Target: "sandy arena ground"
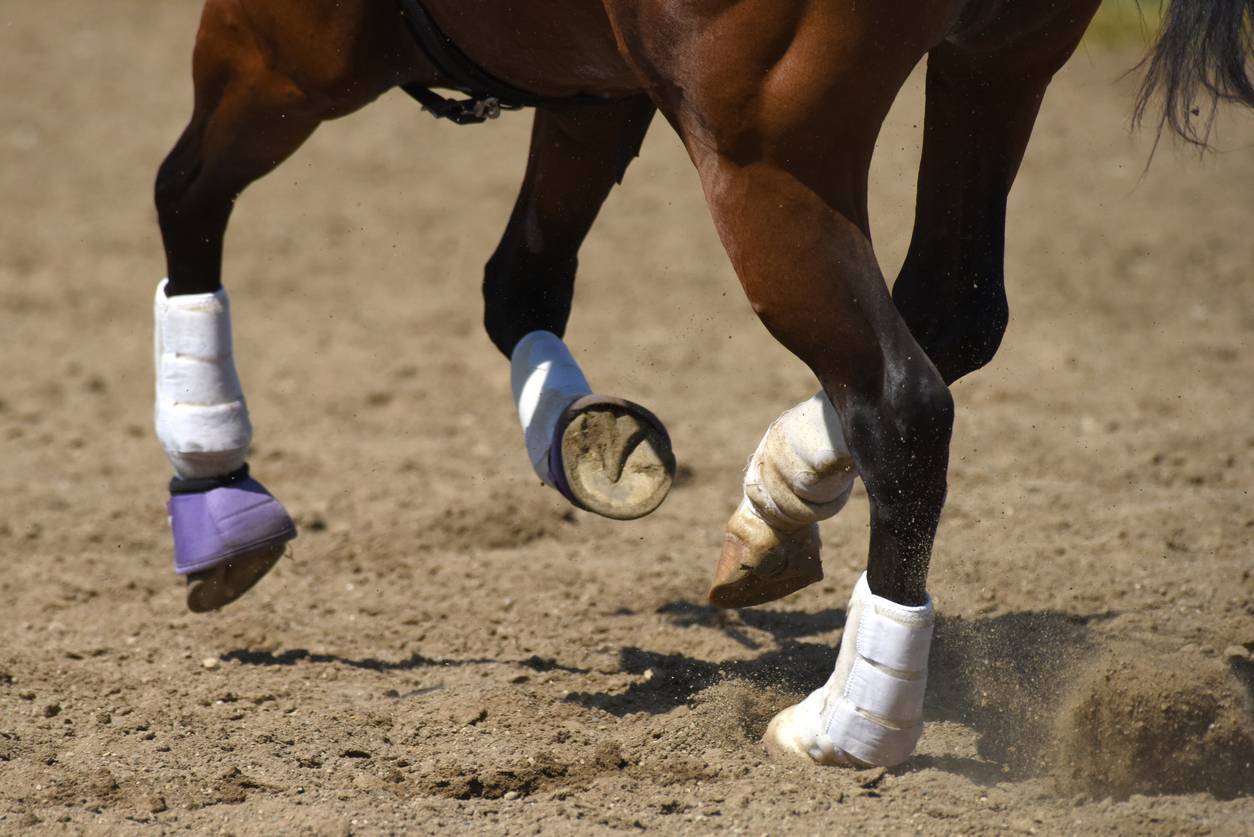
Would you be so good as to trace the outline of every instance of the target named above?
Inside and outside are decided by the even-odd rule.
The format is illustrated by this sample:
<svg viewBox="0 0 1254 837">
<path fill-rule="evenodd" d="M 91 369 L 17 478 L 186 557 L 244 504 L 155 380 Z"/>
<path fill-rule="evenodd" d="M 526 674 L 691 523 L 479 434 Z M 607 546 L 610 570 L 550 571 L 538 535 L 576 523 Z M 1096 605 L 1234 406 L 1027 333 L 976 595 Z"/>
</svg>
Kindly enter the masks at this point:
<svg viewBox="0 0 1254 837">
<path fill-rule="evenodd" d="M 716 240 L 691 165 L 661 120 L 588 241 L 569 340 L 598 389 L 642 401 L 667 421 L 683 471 L 671 498 L 649 519 L 623 525 L 570 510 L 529 473 L 508 392 L 507 368 L 481 330 L 480 269 L 503 228 L 525 160 L 526 114 L 473 130 L 438 125 L 399 93 L 322 131 L 293 159 L 242 198 L 228 243 L 227 280 L 235 301 L 238 357 L 257 429 L 253 468 L 303 526 L 293 554 L 248 598 L 216 616 L 185 612 L 163 508 L 168 467 L 151 433 L 150 295 L 164 268 L 150 197 L 151 178 L 190 110 L 189 53 L 199 7 L 193 0 L 7 3 L 0 6 L 0 660 L 0 832 L 209 831 L 238 834 L 423 832 L 552 833 L 627 831 L 774 833 L 1251 833 L 1254 829 L 1254 747 L 1249 700 L 1254 639 L 1254 355 L 1254 118 L 1225 118 L 1218 153 L 1204 162 L 1164 146 L 1143 176 L 1151 138 L 1127 134 L 1131 87 L 1117 78 L 1136 58 L 1082 49 L 1053 86 L 1012 200 L 1007 263 L 1013 320 L 995 364 L 960 384 L 949 497 L 931 576 L 941 614 L 923 742 L 899 769 L 853 772 L 768 761 L 756 743 L 770 715 L 825 679 L 868 540 L 865 494 L 824 527 L 827 580 L 782 602 L 737 613 L 702 604 L 745 460 L 772 417 L 813 391 L 814 381 L 756 322 Z M 901 97 L 876 157 L 873 217 L 886 273 L 897 269 L 909 230 L 922 98 L 917 77 Z"/>
</svg>

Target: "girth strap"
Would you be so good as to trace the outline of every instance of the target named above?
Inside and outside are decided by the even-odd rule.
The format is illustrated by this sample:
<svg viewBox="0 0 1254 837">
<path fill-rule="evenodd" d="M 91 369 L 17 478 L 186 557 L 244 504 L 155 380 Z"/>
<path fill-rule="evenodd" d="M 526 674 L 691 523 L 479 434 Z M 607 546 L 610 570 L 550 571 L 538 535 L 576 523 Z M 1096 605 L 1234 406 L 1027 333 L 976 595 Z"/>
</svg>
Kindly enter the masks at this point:
<svg viewBox="0 0 1254 837">
<path fill-rule="evenodd" d="M 594 97 L 577 96 L 558 98 L 538 96 L 519 89 L 495 77 L 477 65 L 439 28 L 420 0 L 398 0 L 403 16 L 419 46 L 442 76 L 448 80 L 449 85 L 470 97 L 462 101 L 446 98 L 424 86 L 412 83 L 401 86 L 404 91 L 418 101 L 437 118 L 447 118 L 459 125 L 476 124 L 498 117 L 502 110 L 518 110 L 526 107 L 551 106 L 586 100 L 601 101 Z"/>
</svg>

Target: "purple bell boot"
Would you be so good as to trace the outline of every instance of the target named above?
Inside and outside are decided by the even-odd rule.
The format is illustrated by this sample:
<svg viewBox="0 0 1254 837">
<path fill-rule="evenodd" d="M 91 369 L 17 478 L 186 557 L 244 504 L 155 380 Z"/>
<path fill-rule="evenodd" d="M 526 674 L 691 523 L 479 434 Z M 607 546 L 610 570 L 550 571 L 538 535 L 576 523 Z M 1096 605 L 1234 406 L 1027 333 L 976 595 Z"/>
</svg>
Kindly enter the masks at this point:
<svg viewBox="0 0 1254 837">
<path fill-rule="evenodd" d="M 249 476 L 248 465 L 226 476 L 204 479 L 172 478 L 170 485 L 169 516 L 174 539 L 176 572 L 187 577 L 188 589 L 187 605 L 192 612 L 202 613 L 218 609 L 234 601 L 254 586 L 275 564 L 283 554 L 287 543 L 296 537 L 296 527 L 282 505 L 258 482 Z"/>
</svg>

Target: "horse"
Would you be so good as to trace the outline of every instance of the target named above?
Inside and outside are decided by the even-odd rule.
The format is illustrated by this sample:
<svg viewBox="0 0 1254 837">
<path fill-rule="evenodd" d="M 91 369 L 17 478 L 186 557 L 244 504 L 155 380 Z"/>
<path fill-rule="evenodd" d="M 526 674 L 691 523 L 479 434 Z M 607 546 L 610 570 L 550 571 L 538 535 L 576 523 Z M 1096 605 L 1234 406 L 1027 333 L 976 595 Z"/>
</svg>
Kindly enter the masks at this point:
<svg viewBox="0 0 1254 837">
<path fill-rule="evenodd" d="M 1100 1 L 906 0 L 482 0 L 206 0 L 193 53 L 194 104 L 191 120 L 157 173 L 155 198 L 168 269 L 155 297 L 156 432 L 175 471 L 168 498 L 177 573 L 187 577 L 190 610 L 214 610 L 238 598 L 273 566 L 297 532 L 283 506 L 247 470 L 252 427 L 233 359 L 229 301 L 221 282 L 223 240 L 234 202 L 247 185 L 276 168 L 325 121 L 345 116 L 400 86 L 438 115 L 478 123 L 521 105 L 535 108 L 528 163 L 517 202 L 483 278 L 486 334 L 507 360 L 526 449 L 536 475 L 578 507 L 619 520 L 640 517 L 662 503 L 675 474 L 675 461 L 663 423 L 642 405 L 595 393 L 564 343 L 581 244 L 612 187 L 621 181 L 657 111 L 679 135 L 698 173 L 716 228 L 753 309 L 773 336 L 813 371 L 821 390 L 772 422 L 747 465 L 741 502 L 729 520 L 709 599 L 719 607 L 744 607 L 778 599 L 822 578 L 818 522 L 839 512 L 858 477 L 870 498 L 870 543 L 866 569 L 854 586 L 834 670 L 823 686 L 772 718 L 763 740 L 769 750 L 823 764 L 890 767 L 907 759 L 919 740 L 934 608 L 926 588 L 929 559 L 944 499 L 954 404 L 948 385 L 990 362 L 1008 324 L 1003 265 L 1006 201 L 1047 88 L 1077 45 Z M 1202 99 L 1254 105 L 1249 22 L 1254 0 L 1171 0 L 1135 109 L 1139 118 L 1160 90 L 1164 103 L 1159 125 L 1205 144 Z M 868 169 L 880 125 L 909 73 L 927 57 L 924 137 L 912 241 L 891 290 L 875 258 L 867 209 Z M 453 102 L 433 90 L 461 90 L 471 98 Z"/>
</svg>

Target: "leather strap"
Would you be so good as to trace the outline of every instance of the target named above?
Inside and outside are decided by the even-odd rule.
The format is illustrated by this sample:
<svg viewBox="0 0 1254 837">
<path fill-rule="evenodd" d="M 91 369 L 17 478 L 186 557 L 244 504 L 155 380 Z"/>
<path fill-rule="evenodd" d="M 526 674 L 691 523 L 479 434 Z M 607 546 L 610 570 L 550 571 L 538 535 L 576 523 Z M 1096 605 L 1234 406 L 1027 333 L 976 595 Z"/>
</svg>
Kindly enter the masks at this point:
<svg viewBox="0 0 1254 837">
<path fill-rule="evenodd" d="M 418 45 L 450 86 L 469 96 L 467 100 L 454 100 L 443 97 L 424 86 L 410 83 L 401 86 L 404 91 L 418 101 L 437 118 L 446 118 L 458 124 L 478 124 L 497 117 L 502 110 L 515 110 L 527 107 L 551 107 L 586 101 L 604 101 L 598 97 L 581 95 L 561 98 L 539 96 L 520 89 L 490 74 L 475 63 L 440 29 L 420 0 L 398 0 L 404 18 Z"/>
</svg>

